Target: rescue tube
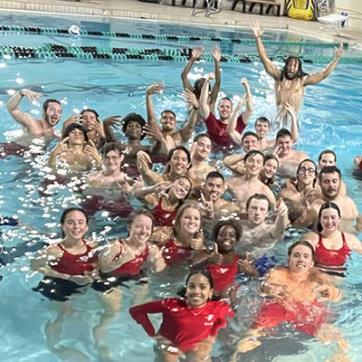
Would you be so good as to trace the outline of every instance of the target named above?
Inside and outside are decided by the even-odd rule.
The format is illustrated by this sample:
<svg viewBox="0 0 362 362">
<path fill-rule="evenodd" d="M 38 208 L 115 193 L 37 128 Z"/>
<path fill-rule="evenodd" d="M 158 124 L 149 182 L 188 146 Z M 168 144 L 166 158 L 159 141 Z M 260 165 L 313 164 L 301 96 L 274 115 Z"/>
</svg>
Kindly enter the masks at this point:
<svg viewBox="0 0 362 362">
<path fill-rule="evenodd" d="M 288 0 L 286 1 L 287 5 L 287 16 L 296 19 L 309 21 L 314 19 L 315 9 L 315 5 L 314 0 Z"/>
</svg>

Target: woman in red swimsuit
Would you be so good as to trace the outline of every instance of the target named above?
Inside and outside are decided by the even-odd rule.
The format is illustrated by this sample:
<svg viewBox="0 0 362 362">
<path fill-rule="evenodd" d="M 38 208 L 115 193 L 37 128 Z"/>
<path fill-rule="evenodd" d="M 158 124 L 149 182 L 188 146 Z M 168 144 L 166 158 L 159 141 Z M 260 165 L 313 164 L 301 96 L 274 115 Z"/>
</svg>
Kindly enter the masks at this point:
<svg viewBox="0 0 362 362">
<path fill-rule="evenodd" d="M 126 281 L 139 279 L 145 276 L 144 272 L 146 268 L 156 272 L 161 270 L 166 266 L 161 253 L 158 247 L 148 243 L 153 230 L 154 219 L 148 210 L 140 210 L 133 215 L 129 223 L 129 234 L 127 238 L 123 239 L 116 239 L 107 244 L 98 257 L 99 271 L 102 279 L 98 280 L 93 284 L 93 288 L 101 293 L 101 299 L 104 305 L 104 312 L 101 316 L 99 324 L 93 329 L 96 347 L 106 360 L 108 348 L 103 342 L 108 326 L 112 323 L 114 318 L 120 310 L 121 306 L 122 292 L 120 286 Z M 144 283 L 139 283 L 141 289 L 148 288 Z M 136 295 L 140 293 L 135 287 L 134 294 Z"/>
<path fill-rule="evenodd" d="M 214 341 L 220 328 L 226 327 L 227 322 L 226 317 L 233 317 L 233 313 L 229 305 L 223 301 L 216 301 L 212 300 L 213 287 L 213 282 L 209 273 L 201 271 L 195 271 L 190 273 L 186 280 L 186 287 L 180 298 L 169 298 L 140 305 L 130 308 L 130 314 L 137 323 L 141 324 L 148 335 L 156 340 L 157 345 L 154 349 L 156 353 L 156 361 L 163 362 L 175 362 L 179 360 L 180 355 L 184 355 L 187 361 L 209 361 L 211 349 Z M 155 313 L 162 314 L 162 323 L 157 333 L 148 316 Z"/>
<path fill-rule="evenodd" d="M 214 250 L 210 252 L 206 251 L 199 252 L 194 258 L 192 267 L 199 268 L 201 265 L 206 267 L 213 279 L 214 285 L 214 295 L 218 295 L 222 297 L 228 297 L 232 299 L 236 287 L 235 280 L 238 273 L 244 273 L 253 276 L 258 276 L 258 273 L 249 260 L 243 258 L 235 252 L 235 246 L 240 241 L 241 235 L 241 227 L 235 220 L 221 220 L 215 225 L 213 230 Z"/>
<path fill-rule="evenodd" d="M 337 204 L 330 202 L 326 202 L 320 207 L 319 216 L 318 234 L 312 233 L 305 235 L 304 239 L 309 241 L 315 246 L 315 259 L 316 265 L 319 269 L 332 275 L 343 276 L 346 269 L 346 263 L 351 251 L 362 253 L 362 244 L 354 234 L 340 232 L 338 228 L 341 220 L 341 215 Z"/>
<path fill-rule="evenodd" d="M 49 349 L 58 356 L 60 360 L 79 360 L 85 357 L 80 351 L 73 348 L 63 346 L 59 343 L 61 340 L 62 328 L 66 317 L 71 311 L 70 303 L 57 303 L 67 301 L 72 294 L 84 292 L 93 281 L 97 273 L 96 268 L 95 245 L 83 238 L 88 230 L 88 217 L 84 210 L 79 208 L 69 208 L 64 211 L 60 221 L 63 239 L 58 243 L 54 243 L 40 251 L 32 261 L 31 265 L 32 269 L 44 274 L 44 278 L 40 281 L 37 287 L 32 289 L 39 292 L 46 297 L 57 302 L 52 304 L 56 308 L 57 316 L 54 320 L 47 322 L 45 333 Z"/>
</svg>

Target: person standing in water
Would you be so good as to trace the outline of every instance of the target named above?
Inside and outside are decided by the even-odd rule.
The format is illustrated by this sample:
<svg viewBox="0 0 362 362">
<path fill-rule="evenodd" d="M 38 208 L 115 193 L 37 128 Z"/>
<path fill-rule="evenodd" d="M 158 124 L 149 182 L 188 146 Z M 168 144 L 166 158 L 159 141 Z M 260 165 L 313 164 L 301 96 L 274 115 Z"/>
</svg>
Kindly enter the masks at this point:
<svg viewBox="0 0 362 362">
<path fill-rule="evenodd" d="M 335 50 L 335 55 L 331 63 L 328 64 L 322 71 L 309 74 L 304 73 L 302 69 L 302 64 L 299 57 L 291 56 L 286 59 L 283 69 L 279 69 L 275 63 L 270 60 L 267 54 L 261 38 L 263 32 L 259 20 L 253 20 L 251 24 L 251 28 L 256 38 L 257 50 L 266 71 L 269 75 L 273 77 L 275 81 L 276 101 L 278 109 L 276 119 L 279 119 L 283 121 L 282 125 L 287 120 L 288 114 L 286 107 L 288 103 L 298 114 L 302 103 L 304 95 L 304 87 L 310 85 L 314 85 L 320 82 L 329 76 L 336 67 L 343 53 L 343 47 L 341 46 Z"/>
</svg>

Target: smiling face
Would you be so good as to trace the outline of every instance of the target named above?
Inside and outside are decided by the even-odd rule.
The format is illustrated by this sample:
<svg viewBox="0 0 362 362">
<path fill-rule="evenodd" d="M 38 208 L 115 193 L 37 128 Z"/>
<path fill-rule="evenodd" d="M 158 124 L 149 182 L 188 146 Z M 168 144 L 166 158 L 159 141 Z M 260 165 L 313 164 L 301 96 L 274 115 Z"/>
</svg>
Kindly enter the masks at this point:
<svg viewBox="0 0 362 362">
<path fill-rule="evenodd" d="M 180 226 L 179 224 L 180 232 L 181 232 L 193 235 L 194 234 L 198 232 L 199 232 L 201 225 L 201 218 L 200 211 L 197 209 L 193 207 L 189 207 L 184 210 L 184 211 L 179 220 Z"/>
<path fill-rule="evenodd" d="M 289 135 L 285 135 L 280 137 L 276 140 L 276 146 L 279 148 L 280 152 L 279 156 L 285 156 L 289 154 L 292 149 L 292 141 L 290 136 Z"/>
<path fill-rule="evenodd" d="M 297 76 L 299 68 L 299 63 L 297 58 L 292 58 L 290 59 L 289 59 L 287 64 L 286 65 L 286 75 L 288 79 L 293 79 Z"/>
<path fill-rule="evenodd" d="M 316 169 L 315 165 L 311 162 L 309 161 L 305 161 L 300 165 L 297 176 L 298 180 L 298 182 L 302 185 L 307 186 L 312 185 L 314 181 L 316 178 Z"/>
<path fill-rule="evenodd" d="M 227 119 L 230 117 L 233 107 L 232 102 L 228 99 L 223 99 L 219 102 L 218 109 L 218 110 L 221 122 L 222 121 Z"/>
<path fill-rule="evenodd" d="M 259 120 L 257 120 L 255 125 L 255 129 L 256 133 L 260 139 L 265 137 L 269 131 L 269 126 L 268 122 Z"/>
<path fill-rule="evenodd" d="M 226 253 L 233 250 L 237 242 L 237 233 L 235 229 L 232 225 L 223 225 L 219 230 L 216 237 L 216 242 L 218 246 L 218 249 L 220 253 Z"/>
<path fill-rule="evenodd" d="M 274 179 L 275 176 L 277 172 L 278 166 L 278 162 L 274 159 L 268 159 L 264 164 L 263 168 L 265 177 L 269 179 Z"/>
<path fill-rule="evenodd" d="M 310 270 L 314 265 L 312 251 L 308 246 L 302 245 L 297 245 L 297 246 L 293 248 L 289 257 L 288 262 L 289 267 L 291 271 L 298 272 L 304 272 Z"/>
<path fill-rule="evenodd" d="M 324 153 L 321 157 L 319 161 L 318 162 L 318 167 L 321 169 L 326 166 L 333 166 L 336 164 L 335 157 L 332 153 Z"/>
<path fill-rule="evenodd" d="M 220 199 L 224 193 L 225 189 L 225 184 L 224 180 L 218 177 L 210 177 L 206 180 L 205 184 L 204 189 L 206 197 L 212 201 L 216 201 Z"/>
<path fill-rule="evenodd" d="M 324 198 L 328 200 L 332 200 L 336 198 L 337 197 L 340 190 L 340 177 L 338 173 L 336 172 L 332 172 L 334 173 L 322 173 L 320 181 L 320 184 L 322 192 Z"/>
<path fill-rule="evenodd" d="M 87 131 L 90 131 L 94 129 L 94 125 L 97 121 L 97 117 L 95 113 L 91 111 L 84 111 L 81 116 L 82 123 L 84 127 L 85 127 Z"/>
<path fill-rule="evenodd" d="M 199 160 L 206 160 L 208 157 L 211 151 L 211 142 L 209 138 L 207 137 L 200 137 L 194 144 L 193 153 L 193 157 L 194 157 Z"/>
<path fill-rule="evenodd" d="M 142 136 L 143 132 L 143 129 L 140 123 L 136 121 L 130 121 L 127 125 L 125 132 L 126 137 L 130 140 L 140 140 Z"/>
<path fill-rule="evenodd" d="M 256 137 L 253 135 L 248 135 L 244 137 L 242 141 L 242 146 L 245 152 L 247 153 L 252 150 L 255 150 L 259 148 L 258 141 L 257 137 Z"/>
<path fill-rule="evenodd" d="M 137 215 L 130 226 L 129 231 L 129 236 L 130 242 L 133 242 L 139 244 L 146 244 L 152 234 L 153 225 L 153 221 L 152 220 L 149 216 L 142 214 L 138 215 Z"/>
<path fill-rule="evenodd" d="M 161 122 L 162 130 L 165 131 L 170 131 L 175 130 L 176 126 L 176 118 L 174 114 L 166 111 L 161 114 L 160 124 Z"/>
<path fill-rule="evenodd" d="M 61 105 L 56 102 L 49 102 L 49 103 L 45 112 L 44 117 L 44 118 L 49 125 L 53 127 L 59 122 L 62 112 L 62 110 Z"/>
<path fill-rule="evenodd" d="M 120 170 L 121 164 L 124 156 L 119 153 L 119 152 L 115 150 L 111 150 L 104 156 L 103 161 L 104 168 L 107 174 L 108 173 L 112 173 Z"/>
<path fill-rule="evenodd" d="M 210 283 L 207 277 L 201 274 L 193 274 L 189 279 L 186 286 L 186 292 L 185 296 L 188 305 L 192 307 L 202 307 L 211 299 L 213 291 L 210 285 Z"/>
<path fill-rule="evenodd" d="M 269 203 L 268 201 L 264 199 L 260 199 L 252 198 L 249 204 L 249 206 L 247 212 L 248 221 L 255 225 L 259 225 L 264 222 L 268 214 L 269 208 Z"/>
<path fill-rule="evenodd" d="M 263 167 L 264 158 L 263 157 L 261 154 L 255 154 L 251 156 L 250 156 L 245 160 L 245 164 L 246 174 L 250 176 L 258 176 Z"/>
<path fill-rule="evenodd" d="M 83 240 L 84 236 L 88 230 L 87 219 L 85 215 L 81 212 L 77 210 L 74 210 L 67 213 L 61 226 L 61 227 L 66 239 L 75 240 Z"/>
<path fill-rule="evenodd" d="M 176 150 L 173 154 L 169 162 L 170 166 L 170 172 L 174 174 L 179 176 L 184 175 L 186 174 L 189 164 L 188 157 L 185 151 L 181 150 Z"/>
<path fill-rule="evenodd" d="M 179 200 L 183 200 L 186 198 L 192 187 L 192 186 L 189 179 L 185 177 L 182 177 L 175 180 L 169 191 L 169 194 Z"/>
<path fill-rule="evenodd" d="M 320 223 L 322 227 L 322 232 L 332 233 L 338 229 L 340 222 L 340 217 L 337 210 L 333 208 L 329 208 L 322 210 L 320 217 Z"/>
</svg>

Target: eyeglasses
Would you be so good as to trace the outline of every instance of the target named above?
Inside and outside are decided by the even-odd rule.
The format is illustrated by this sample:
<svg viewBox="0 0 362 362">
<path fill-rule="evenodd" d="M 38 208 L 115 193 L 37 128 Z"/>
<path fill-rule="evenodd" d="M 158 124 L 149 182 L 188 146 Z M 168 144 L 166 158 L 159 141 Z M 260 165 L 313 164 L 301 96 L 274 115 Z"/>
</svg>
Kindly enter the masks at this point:
<svg viewBox="0 0 362 362">
<path fill-rule="evenodd" d="M 315 174 L 316 170 L 313 168 L 309 168 L 301 167 L 298 172 L 300 173 L 309 174 Z"/>
</svg>

